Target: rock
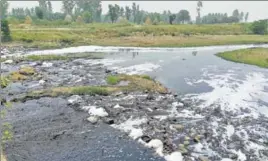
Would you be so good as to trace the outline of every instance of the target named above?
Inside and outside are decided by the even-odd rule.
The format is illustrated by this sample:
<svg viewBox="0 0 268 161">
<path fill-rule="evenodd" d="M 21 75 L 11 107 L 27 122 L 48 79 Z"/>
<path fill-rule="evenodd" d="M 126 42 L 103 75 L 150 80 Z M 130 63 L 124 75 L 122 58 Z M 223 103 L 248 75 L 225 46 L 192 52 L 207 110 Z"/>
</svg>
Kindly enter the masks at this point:
<svg viewBox="0 0 268 161">
<path fill-rule="evenodd" d="M 114 120 L 110 118 L 105 118 L 107 117 L 103 118 L 103 122 L 110 125 L 114 124 Z"/>
<path fill-rule="evenodd" d="M 46 68 L 51 67 L 53 66 L 53 63 L 49 62 L 47 63 L 48 62 L 43 62 L 41 67 L 48 67 Z"/>
<path fill-rule="evenodd" d="M 186 146 L 187 146 L 191 143 L 188 141 L 184 141 L 183 145 L 184 144 Z"/>
<path fill-rule="evenodd" d="M 203 137 L 200 135 L 198 135 L 194 137 L 194 142 L 200 142 L 200 139 Z"/>
<path fill-rule="evenodd" d="M 148 143 L 152 140 L 149 136 L 145 135 L 141 136 L 141 138 L 144 142 Z"/>
<path fill-rule="evenodd" d="M 155 100 L 154 96 L 152 94 L 148 94 L 146 98 L 148 100 Z"/>
<path fill-rule="evenodd" d="M 191 140 L 190 139 L 190 137 L 186 136 L 185 136 L 184 140 L 187 141 Z"/>
<path fill-rule="evenodd" d="M 90 123 L 95 124 L 98 122 L 98 117 L 94 116 L 91 116 L 86 119 L 90 122 Z"/>
<path fill-rule="evenodd" d="M 238 157 L 238 155 L 236 154 L 230 154 L 229 157 L 234 160 L 236 160 Z"/>
<path fill-rule="evenodd" d="M 40 79 L 39 84 L 41 84 L 41 85 L 45 83 L 45 80 L 41 80 Z"/>
<path fill-rule="evenodd" d="M 171 125 L 174 126 L 172 127 L 179 131 L 183 130 L 184 128 L 184 126 L 180 124 Z"/>
<path fill-rule="evenodd" d="M 13 62 L 13 60 L 7 60 L 2 63 L 8 64 L 12 64 Z"/>
<path fill-rule="evenodd" d="M 72 96 L 68 99 L 68 103 L 71 104 L 76 104 L 82 102 L 82 98 L 78 95 L 74 95 Z"/>
<path fill-rule="evenodd" d="M 180 148 L 180 151 L 182 155 L 187 155 L 188 154 L 188 150 L 185 148 Z"/>
<path fill-rule="evenodd" d="M 105 73 L 111 73 L 112 71 L 113 70 L 105 69 Z"/>
<path fill-rule="evenodd" d="M 201 161 L 210 161 L 208 158 L 203 156 L 199 156 L 198 159 Z"/>
</svg>

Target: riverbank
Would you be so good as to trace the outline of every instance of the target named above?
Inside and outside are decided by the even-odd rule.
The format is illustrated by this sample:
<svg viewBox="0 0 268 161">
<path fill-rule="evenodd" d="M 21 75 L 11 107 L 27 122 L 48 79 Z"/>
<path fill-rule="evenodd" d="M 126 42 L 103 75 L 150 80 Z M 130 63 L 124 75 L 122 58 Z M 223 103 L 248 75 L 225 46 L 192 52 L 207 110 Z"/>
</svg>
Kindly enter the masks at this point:
<svg viewBox="0 0 268 161">
<path fill-rule="evenodd" d="M 268 43 L 268 35 L 252 35 L 248 30 L 247 24 L 232 24 L 210 25 L 143 25 L 121 24 L 92 24 L 90 25 L 79 25 L 58 27 L 54 26 L 42 26 L 20 25 L 15 25 L 11 26 L 11 34 L 13 42 L 3 44 L 7 46 L 13 46 L 22 45 L 26 47 L 45 49 L 65 47 L 87 45 L 113 46 L 158 47 L 187 47 L 206 46 L 219 45 L 252 44 Z"/>
<path fill-rule="evenodd" d="M 268 68 L 268 49 L 266 48 L 250 48 L 248 49 L 243 49 L 231 51 L 224 52 L 217 54 L 220 57 L 226 60 L 232 61 L 235 62 L 242 63 L 259 66 L 260 67 Z"/>
</svg>

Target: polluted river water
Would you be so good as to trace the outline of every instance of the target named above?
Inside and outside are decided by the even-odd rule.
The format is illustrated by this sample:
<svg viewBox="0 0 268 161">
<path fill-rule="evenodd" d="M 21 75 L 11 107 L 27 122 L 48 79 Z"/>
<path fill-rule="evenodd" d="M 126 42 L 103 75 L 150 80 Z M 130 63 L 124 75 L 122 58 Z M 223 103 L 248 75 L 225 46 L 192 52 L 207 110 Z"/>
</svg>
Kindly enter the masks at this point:
<svg viewBox="0 0 268 161">
<path fill-rule="evenodd" d="M 164 148 L 163 141 L 154 138 L 147 143 L 140 137 L 144 134 L 151 134 L 158 133 L 153 130 L 149 133 L 146 125 L 148 118 L 140 115 L 134 119 L 128 119 L 123 122 L 111 126 L 124 132 L 134 139 L 147 147 L 155 149 L 156 153 L 169 161 L 189 160 L 199 159 L 200 160 L 208 158 L 214 161 L 229 161 L 227 160 L 248 161 L 252 160 L 261 161 L 268 160 L 268 70 L 254 66 L 239 63 L 235 63 L 221 59 L 214 54 L 220 52 L 252 47 L 268 47 L 267 45 L 239 45 L 235 46 L 221 46 L 186 48 L 140 48 L 85 46 L 51 50 L 37 51 L 32 51 L 20 54 L 25 55 L 52 54 L 59 54 L 89 52 L 100 52 L 104 53 L 104 59 L 88 60 L 84 62 L 93 65 L 101 64 L 108 69 L 114 72 L 128 74 L 147 74 L 159 81 L 173 92 L 178 94 L 179 100 L 171 102 L 168 108 L 163 108 L 162 113 L 154 117 L 162 124 L 168 122 L 169 130 L 178 129 L 180 124 L 183 128 L 182 132 L 177 133 L 172 132 L 167 134 L 171 141 L 181 151 L 170 150 L 171 154 L 163 154 Z M 133 94 L 116 100 L 130 100 L 136 97 L 142 99 L 143 95 L 137 95 Z M 96 107 L 86 106 L 82 108 L 92 112 L 96 111 Z M 157 96 L 155 102 L 159 102 L 163 101 L 161 96 Z M 114 109 L 124 108 L 117 103 Z M 149 111 L 153 109 L 148 106 Z M 18 53 L 8 55 L 18 55 Z"/>
</svg>

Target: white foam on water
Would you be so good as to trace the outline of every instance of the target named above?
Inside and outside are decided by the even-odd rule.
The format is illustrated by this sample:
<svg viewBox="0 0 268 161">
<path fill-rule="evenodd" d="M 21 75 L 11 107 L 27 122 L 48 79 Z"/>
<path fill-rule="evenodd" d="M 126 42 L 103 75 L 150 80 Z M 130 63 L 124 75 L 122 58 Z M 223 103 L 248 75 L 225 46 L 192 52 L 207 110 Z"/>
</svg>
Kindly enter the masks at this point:
<svg viewBox="0 0 268 161">
<path fill-rule="evenodd" d="M 140 64 L 127 67 L 121 67 L 113 68 L 114 70 L 115 71 L 119 73 L 130 74 L 128 75 L 138 74 L 142 74 L 153 71 L 154 70 L 160 68 L 160 65 L 155 64 L 151 63 L 142 63 L 144 64 Z"/>
<path fill-rule="evenodd" d="M 234 134 L 235 130 L 234 126 L 232 125 L 227 125 L 226 128 L 226 132 L 229 139 L 233 134 Z"/>
<path fill-rule="evenodd" d="M 125 132 L 129 133 L 129 136 L 134 139 L 138 139 L 137 138 L 142 136 L 143 134 L 142 129 L 136 127 L 142 124 L 147 122 L 147 119 L 145 118 L 137 119 L 133 119 L 131 118 L 126 121 L 118 125 L 114 124 L 115 125 L 110 125 L 113 127 L 117 129 L 119 129 Z"/>
<path fill-rule="evenodd" d="M 191 98 L 197 101 L 201 100 L 205 101 L 198 107 L 205 108 L 210 107 L 214 105 L 220 105 L 221 109 L 227 111 L 240 112 L 242 108 L 249 108 L 251 111 L 250 115 L 256 118 L 261 113 L 263 114 L 259 107 L 264 105 L 258 104 L 258 99 L 263 96 L 268 94 L 264 92 L 265 86 L 268 86 L 268 79 L 261 73 L 256 72 L 248 73 L 245 79 L 240 79 L 236 78 L 234 73 L 230 71 L 224 74 L 209 73 L 208 69 L 203 69 L 203 78 L 199 80 L 192 82 L 188 82 L 188 84 L 194 84 L 202 82 L 206 83 L 214 89 L 210 92 L 198 94 L 190 94 L 186 95 L 187 98 Z M 216 67 L 211 67 L 214 68 Z"/>
<path fill-rule="evenodd" d="M 195 47 L 174 48 L 151 47 L 119 47 L 109 46 L 105 47 L 101 46 L 85 46 L 71 47 L 59 49 L 47 50 L 37 51 L 33 51 L 26 53 L 29 55 L 51 54 L 61 54 L 74 53 L 93 52 L 141 52 L 157 52 L 170 51 L 168 52 L 177 51 L 184 51 L 188 50 L 190 51 L 194 51 L 198 50 L 199 51 L 220 49 L 231 50 L 247 48 L 254 47 L 267 47 L 267 45 L 263 44 L 265 45 L 233 45 L 215 46 Z"/>
<path fill-rule="evenodd" d="M 165 156 L 165 159 L 168 161 L 183 161 L 183 157 L 181 153 L 179 152 L 174 152 L 169 155 Z"/>
</svg>

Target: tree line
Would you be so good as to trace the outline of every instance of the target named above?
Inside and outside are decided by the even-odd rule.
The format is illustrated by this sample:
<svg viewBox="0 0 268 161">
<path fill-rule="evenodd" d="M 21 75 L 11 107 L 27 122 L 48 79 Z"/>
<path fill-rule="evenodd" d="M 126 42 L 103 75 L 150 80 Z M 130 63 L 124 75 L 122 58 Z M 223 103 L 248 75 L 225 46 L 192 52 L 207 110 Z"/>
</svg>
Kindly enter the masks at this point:
<svg viewBox="0 0 268 161">
<path fill-rule="evenodd" d="M 24 20 L 29 23 L 33 20 L 63 20 L 67 22 L 91 23 L 94 22 L 108 22 L 112 23 L 121 22 L 129 22 L 139 24 L 157 24 L 161 23 L 170 24 L 190 24 L 194 23 L 199 24 L 205 24 L 228 23 L 247 22 L 250 13 L 239 12 L 237 8 L 233 12 L 229 17 L 227 13 L 210 13 L 206 15 L 201 16 L 201 12 L 203 7 L 203 1 L 198 1 L 196 7 L 197 15 L 195 21 L 191 18 L 189 11 L 185 9 L 180 10 L 176 13 L 166 10 L 161 13 L 155 12 L 150 12 L 140 9 L 140 6 L 138 4 L 134 3 L 130 6 L 121 7 L 117 4 L 108 6 L 108 13 L 103 14 L 102 11 L 101 0 L 62 0 L 62 12 L 53 12 L 53 8 L 52 4 L 50 0 L 38 0 L 39 6 L 32 8 L 13 8 L 8 14 L 8 4 L 7 0 L 1 0 L 1 12 L 2 18 L 8 17 L 15 20 Z"/>
</svg>

